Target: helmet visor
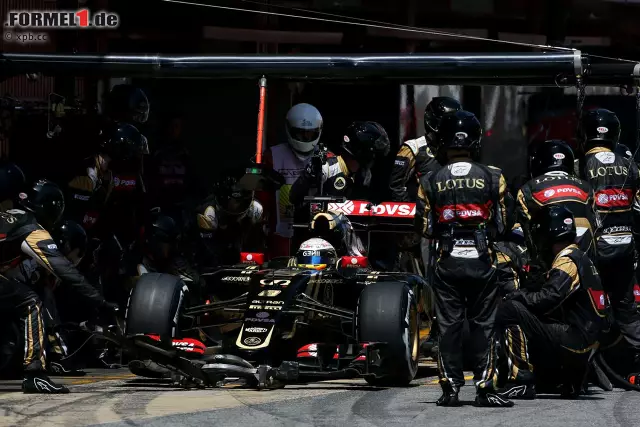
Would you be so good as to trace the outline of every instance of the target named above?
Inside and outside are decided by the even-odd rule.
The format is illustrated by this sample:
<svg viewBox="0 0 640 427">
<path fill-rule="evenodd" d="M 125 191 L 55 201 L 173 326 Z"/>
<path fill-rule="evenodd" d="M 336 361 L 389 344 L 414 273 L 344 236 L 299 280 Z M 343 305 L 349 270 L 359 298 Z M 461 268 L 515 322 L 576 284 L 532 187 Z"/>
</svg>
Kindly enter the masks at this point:
<svg viewBox="0 0 640 427">
<path fill-rule="evenodd" d="M 298 267 L 313 269 L 323 269 L 336 261 L 330 258 L 332 257 L 323 256 L 296 256 L 296 263 Z"/>
<path fill-rule="evenodd" d="M 290 127 L 288 128 L 290 137 L 295 140 L 301 142 L 310 143 L 318 139 L 320 135 L 321 130 L 320 128 L 312 129 L 306 129 L 300 128 Z"/>
</svg>

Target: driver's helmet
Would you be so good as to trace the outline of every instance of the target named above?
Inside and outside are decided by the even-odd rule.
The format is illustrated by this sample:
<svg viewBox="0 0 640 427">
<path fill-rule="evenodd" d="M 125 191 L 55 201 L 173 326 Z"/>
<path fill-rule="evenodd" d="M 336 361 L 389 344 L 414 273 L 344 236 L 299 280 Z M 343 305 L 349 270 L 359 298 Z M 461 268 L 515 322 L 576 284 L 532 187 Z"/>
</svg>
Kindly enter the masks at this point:
<svg viewBox="0 0 640 427">
<path fill-rule="evenodd" d="M 338 257 L 336 250 L 330 243 L 325 240 L 318 238 L 313 238 L 302 243 L 296 255 L 295 265 L 298 267 L 310 269 L 321 270 L 337 263 Z"/>
</svg>

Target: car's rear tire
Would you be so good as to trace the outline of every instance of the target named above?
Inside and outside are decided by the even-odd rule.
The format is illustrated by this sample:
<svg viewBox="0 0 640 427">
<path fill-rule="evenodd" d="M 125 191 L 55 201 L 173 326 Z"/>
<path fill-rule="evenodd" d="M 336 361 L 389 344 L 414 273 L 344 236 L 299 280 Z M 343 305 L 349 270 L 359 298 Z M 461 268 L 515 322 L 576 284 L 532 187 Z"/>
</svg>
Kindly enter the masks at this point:
<svg viewBox="0 0 640 427">
<path fill-rule="evenodd" d="M 416 298 L 409 286 L 400 282 L 378 282 L 367 286 L 361 294 L 358 305 L 357 318 L 359 342 L 386 342 L 388 347 L 388 355 L 383 362 L 385 375 L 380 377 L 364 377 L 369 384 L 379 386 L 407 386 L 414 378 L 418 369 L 419 347 L 419 324 Z"/>
<path fill-rule="evenodd" d="M 170 343 L 173 337 L 179 336 L 179 323 L 188 290 L 186 284 L 179 278 L 172 275 L 156 273 L 147 273 L 140 277 L 130 295 L 126 316 L 126 332 L 128 336 L 139 334 L 145 334 L 158 335 L 162 341 Z"/>
</svg>

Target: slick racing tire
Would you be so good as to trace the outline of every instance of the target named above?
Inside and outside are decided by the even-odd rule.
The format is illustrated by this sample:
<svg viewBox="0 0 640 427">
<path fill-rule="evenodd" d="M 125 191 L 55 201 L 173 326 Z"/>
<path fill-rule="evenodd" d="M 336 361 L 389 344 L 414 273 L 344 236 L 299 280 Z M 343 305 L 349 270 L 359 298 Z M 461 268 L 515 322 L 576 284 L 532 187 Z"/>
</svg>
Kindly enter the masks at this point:
<svg viewBox="0 0 640 427">
<path fill-rule="evenodd" d="M 142 275 L 131 292 L 126 314 L 126 335 L 158 335 L 162 341 L 171 343 L 172 338 L 179 335 L 179 323 L 187 296 L 188 289 L 185 283 L 179 278 L 172 275 L 156 273 L 149 273 Z"/>
<path fill-rule="evenodd" d="M 20 323 L 17 321 L 9 320 L 2 323 L 2 327 L 0 327 L 0 378 L 5 379 L 14 379 L 21 378 L 23 369 L 24 345 L 24 331 L 20 331 Z"/>
<path fill-rule="evenodd" d="M 419 347 L 419 324 L 416 298 L 412 291 L 406 284 L 398 282 L 379 282 L 368 285 L 361 294 L 357 309 L 357 322 L 360 342 L 375 342 L 386 343 L 386 349 L 382 367 L 385 375 L 376 377 L 366 376 L 366 380 L 369 384 L 379 386 L 407 386 L 414 378 L 418 369 Z"/>
</svg>

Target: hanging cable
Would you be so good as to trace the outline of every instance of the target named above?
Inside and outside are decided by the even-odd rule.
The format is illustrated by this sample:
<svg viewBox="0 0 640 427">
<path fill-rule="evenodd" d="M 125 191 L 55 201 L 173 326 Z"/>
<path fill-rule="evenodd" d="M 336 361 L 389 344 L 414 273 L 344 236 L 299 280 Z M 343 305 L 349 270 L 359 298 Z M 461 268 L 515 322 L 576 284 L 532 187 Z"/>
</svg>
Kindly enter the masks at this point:
<svg viewBox="0 0 640 427">
<path fill-rule="evenodd" d="M 385 29 L 410 32 L 462 39 L 488 42 L 547 50 L 572 51 L 576 49 L 554 46 L 533 44 L 503 40 L 499 40 L 467 35 L 452 33 L 429 29 L 423 29 L 415 27 L 402 26 L 395 24 L 380 24 L 366 23 L 374 21 L 357 22 L 346 20 L 331 19 L 291 14 L 234 7 L 199 3 L 195 2 L 180 0 L 161 0 L 159 1 L 170 3 L 204 7 L 218 9 L 269 15 L 284 17 L 317 21 L 330 23 L 351 25 L 364 27 Z M 345 17 L 345 19 L 354 19 L 349 17 Z"/>
</svg>

